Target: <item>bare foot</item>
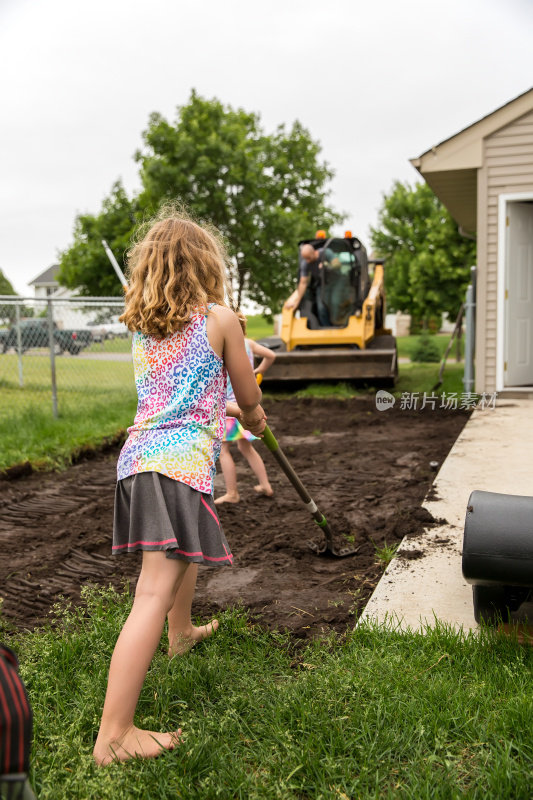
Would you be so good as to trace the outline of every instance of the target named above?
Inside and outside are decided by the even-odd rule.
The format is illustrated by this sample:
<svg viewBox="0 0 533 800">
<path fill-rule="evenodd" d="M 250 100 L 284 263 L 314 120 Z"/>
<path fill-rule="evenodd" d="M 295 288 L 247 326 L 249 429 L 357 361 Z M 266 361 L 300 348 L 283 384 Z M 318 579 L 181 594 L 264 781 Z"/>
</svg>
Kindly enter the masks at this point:
<svg viewBox="0 0 533 800">
<path fill-rule="evenodd" d="M 214 500 L 215 505 L 226 503 L 238 503 L 240 500 L 240 496 L 238 492 L 230 492 Z"/>
<path fill-rule="evenodd" d="M 104 766 L 117 761 L 125 761 L 131 758 L 151 758 L 159 756 L 165 750 L 171 750 L 180 743 L 181 729 L 171 733 L 156 732 L 139 729 L 132 725 L 124 734 L 117 738 L 108 740 L 99 732 L 93 752 L 93 758 L 98 766 Z"/>
<path fill-rule="evenodd" d="M 274 493 L 270 484 L 264 486 L 260 484 L 254 486 L 254 489 L 257 493 L 267 497 L 272 497 Z"/>
<path fill-rule="evenodd" d="M 169 635 L 169 646 L 168 655 L 171 658 L 177 655 L 183 655 L 190 650 L 193 646 L 211 635 L 218 629 L 219 625 L 218 620 L 214 619 L 205 626 L 191 626 L 190 630 L 186 632 L 180 632 L 176 634 L 172 634 L 172 639 Z"/>
</svg>

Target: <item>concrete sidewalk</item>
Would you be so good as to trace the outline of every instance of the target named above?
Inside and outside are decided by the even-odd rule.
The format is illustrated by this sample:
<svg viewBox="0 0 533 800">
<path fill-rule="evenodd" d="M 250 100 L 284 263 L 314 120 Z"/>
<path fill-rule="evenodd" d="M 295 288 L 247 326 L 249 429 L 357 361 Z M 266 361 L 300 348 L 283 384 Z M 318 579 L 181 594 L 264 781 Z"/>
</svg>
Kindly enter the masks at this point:
<svg viewBox="0 0 533 800">
<path fill-rule="evenodd" d="M 464 522 L 469 495 L 474 489 L 519 495 L 533 495 L 533 399 L 500 399 L 495 408 L 474 412 L 446 458 L 429 493 L 424 505 L 435 519 L 444 519 L 446 523 L 432 527 L 416 538 L 404 538 L 395 557 L 382 577 L 360 619 L 372 619 L 382 622 L 388 617 L 394 618 L 400 628 L 417 630 L 437 619 L 466 630 L 477 628 L 473 613 L 472 590 L 462 577 L 461 556 Z"/>
</svg>

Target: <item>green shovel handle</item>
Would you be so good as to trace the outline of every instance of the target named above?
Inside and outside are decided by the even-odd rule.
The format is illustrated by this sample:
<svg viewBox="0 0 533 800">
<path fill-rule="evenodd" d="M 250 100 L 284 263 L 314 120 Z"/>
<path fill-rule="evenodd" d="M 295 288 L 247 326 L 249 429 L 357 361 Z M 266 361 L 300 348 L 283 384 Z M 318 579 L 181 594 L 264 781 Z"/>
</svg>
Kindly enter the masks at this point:
<svg viewBox="0 0 533 800">
<path fill-rule="evenodd" d="M 323 514 L 319 510 L 300 479 L 290 464 L 280 447 L 274 435 L 268 425 L 265 425 L 262 440 L 273 455 L 311 514 L 314 520 L 325 532 L 329 542 L 331 535 L 327 521 Z"/>
<path fill-rule="evenodd" d="M 279 445 L 274 435 L 268 425 L 265 425 L 263 433 L 263 441 L 269 450 L 274 453 L 279 449 Z"/>
</svg>

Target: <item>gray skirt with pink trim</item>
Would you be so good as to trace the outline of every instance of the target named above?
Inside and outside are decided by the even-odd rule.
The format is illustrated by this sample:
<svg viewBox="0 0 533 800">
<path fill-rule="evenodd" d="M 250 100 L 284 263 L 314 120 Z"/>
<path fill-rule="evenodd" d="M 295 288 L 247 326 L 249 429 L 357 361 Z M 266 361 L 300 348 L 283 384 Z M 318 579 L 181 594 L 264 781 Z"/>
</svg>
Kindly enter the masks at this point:
<svg viewBox="0 0 533 800">
<path fill-rule="evenodd" d="M 165 551 L 166 557 L 213 566 L 232 565 L 233 558 L 219 520 L 212 497 L 196 490 L 183 483 L 156 472 L 141 472 L 118 481 L 116 488 L 112 553 L 116 554 L 146 550 L 151 551 Z"/>
</svg>

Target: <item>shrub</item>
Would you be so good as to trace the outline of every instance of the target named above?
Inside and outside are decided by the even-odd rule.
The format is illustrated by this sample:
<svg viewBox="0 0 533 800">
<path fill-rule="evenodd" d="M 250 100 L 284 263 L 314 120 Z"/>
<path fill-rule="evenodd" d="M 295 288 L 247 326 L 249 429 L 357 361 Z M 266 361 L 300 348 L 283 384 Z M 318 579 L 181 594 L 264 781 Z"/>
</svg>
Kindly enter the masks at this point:
<svg viewBox="0 0 533 800">
<path fill-rule="evenodd" d="M 432 338 L 428 331 L 426 330 L 419 336 L 411 355 L 411 361 L 425 363 L 440 361 L 440 352 L 437 343 Z"/>
</svg>

